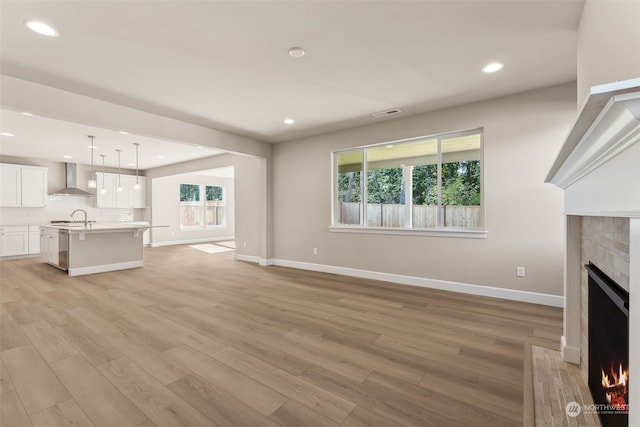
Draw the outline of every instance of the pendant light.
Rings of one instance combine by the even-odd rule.
[[[95,146],[94,145],[94,136],[89,135],[88,137],[91,139],[91,143],[90,147],[91,151],[91,156],[90,171],[88,183],[88,188],[93,189],[97,188],[97,182],[93,175],[93,168],[94,150]]]
[[[107,191],[104,186],[104,179],[105,159],[106,155],[103,154],[99,156],[103,157],[102,158],[102,184],[101,191],[100,189],[101,194],[106,194]]]
[[[140,190],[139,175],[139,157],[138,155],[139,143],[132,143],[135,147],[136,155],[136,181],[133,187],[135,191],[136,190]]]
[[[115,151],[117,152],[118,160],[118,182],[117,189],[116,187],[117,192],[122,192],[123,190],[123,189],[121,185],[120,163],[120,159],[121,151],[123,150],[116,149]]]

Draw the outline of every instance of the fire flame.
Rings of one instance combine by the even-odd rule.
[[[610,372],[610,376],[601,368],[602,376],[602,385],[605,391],[607,402],[615,406],[617,410],[627,411],[627,404],[624,397],[627,392],[627,386],[629,374],[628,369],[624,369],[622,364],[620,362],[617,373],[614,369],[613,364],[611,365]]]

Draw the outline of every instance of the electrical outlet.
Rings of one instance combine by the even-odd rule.
[[[516,276],[519,277],[525,277],[525,267],[521,267],[519,266],[517,267],[516,268]]]
[[[317,248],[313,248],[313,253],[314,255],[318,255],[318,250]]]

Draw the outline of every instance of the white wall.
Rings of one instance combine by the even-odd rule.
[[[497,99],[333,133],[303,140],[278,144],[273,147],[273,259],[333,266],[556,295],[562,295],[563,242],[562,194],[559,189],[544,183],[544,179],[576,115],[575,83],[563,85]],[[356,146],[484,126],[484,191],[486,239],[331,233],[328,228],[331,220],[331,151]],[[516,265],[526,267],[526,278],[515,278]],[[313,247],[318,248],[318,256],[313,255]]]
[[[152,180],[152,214],[154,226],[169,226],[161,228],[153,228],[152,233],[153,245],[182,242],[196,241],[223,240],[234,239],[235,225],[234,180],[195,174],[184,174],[157,178]],[[219,186],[224,188],[226,219],[226,225],[205,229],[180,229],[180,187],[182,183]]]
[[[586,0],[578,31],[577,62],[578,106],[582,106],[585,101],[591,87],[598,85],[640,77],[640,0]]]
[[[236,255],[259,259],[261,246],[267,239],[264,223],[265,219],[263,198],[264,176],[261,166],[265,159],[255,157],[229,154],[225,154],[148,170],[146,175],[148,181],[155,182],[158,178],[210,169],[232,166],[234,167],[234,214],[235,236],[237,244]],[[156,205],[152,196],[152,209],[151,218],[153,223],[160,225],[156,219],[160,205]],[[156,243],[155,234],[152,233],[152,244]]]

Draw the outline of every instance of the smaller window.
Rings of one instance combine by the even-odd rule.
[[[187,229],[217,227],[222,226],[226,224],[226,213],[223,187],[206,185],[192,184],[180,184],[180,226]]]
[[[180,224],[181,228],[195,228],[201,226],[200,217],[201,219],[201,208],[200,185],[192,184],[180,184]]]
[[[205,186],[206,196],[206,223],[205,221],[206,226],[219,226],[225,224],[225,205],[223,195],[223,188],[218,186]]]

